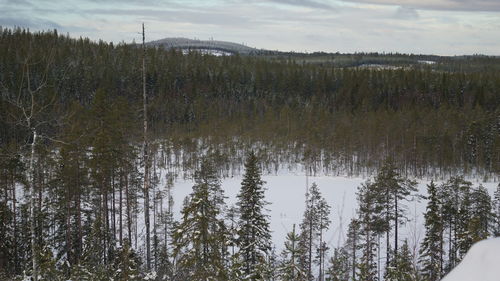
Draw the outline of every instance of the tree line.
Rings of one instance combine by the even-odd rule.
[[[474,242],[500,235],[500,184],[492,197],[483,186],[473,187],[472,183],[459,176],[452,177],[438,185],[431,181],[427,186],[427,196],[417,193],[416,182],[401,175],[391,161],[387,161],[375,176],[358,186],[356,215],[351,219],[344,244],[332,249],[326,241],[325,234],[332,224],[330,217],[332,207],[314,182],[305,193],[305,208],[302,221],[287,234],[281,253],[276,253],[271,237],[269,210],[273,205],[265,200],[265,186],[258,157],[254,152],[247,153],[241,185],[235,205],[228,206],[221,185],[221,173],[216,167],[213,156],[206,157],[200,162],[193,176],[194,183],[191,194],[183,200],[180,218],[174,219],[172,191],[174,177],[165,172],[164,160],[158,152],[153,158],[150,212],[152,217],[151,246],[151,270],[146,270],[146,246],[141,213],[143,213],[141,171],[135,165],[119,166],[110,159],[101,158],[98,168],[93,160],[83,164],[73,157],[69,163],[64,160],[68,152],[61,151],[58,158],[36,160],[35,217],[30,216],[30,202],[26,197],[24,166],[18,159],[11,159],[7,166],[2,166],[3,194],[0,204],[0,237],[3,242],[0,248],[1,279],[22,280],[31,274],[33,253],[38,254],[40,280],[189,280],[385,280],[430,281],[439,280],[457,265]],[[398,231],[409,221],[407,204],[413,200],[427,200],[427,207],[424,216],[425,235],[422,241],[413,241],[419,245],[410,244]],[[36,242],[35,251],[31,246],[31,220],[35,220]],[[116,165],[117,169],[108,169],[107,165]],[[124,157],[116,159],[127,163]]]
[[[146,85],[151,139],[168,142],[195,158],[201,145],[217,148],[222,156],[238,166],[242,166],[244,157],[230,152],[241,146],[252,147],[256,142],[266,147],[265,164],[271,167],[276,164],[267,159],[282,159],[281,163],[307,163],[316,172],[357,175],[374,174],[386,157],[391,157],[404,172],[418,177],[433,176],[444,178],[457,173],[480,177],[495,177],[499,170],[500,157],[499,94],[500,78],[495,66],[499,58],[467,57],[441,58],[436,65],[389,70],[337,67],[329,65],[300,63],[285,57],[274,59],[257,56],[230,56],[218,57],[192,52],[187,54],[150,47],[146,52]],[[29,140],[29,131],[16,125],[22,112],[8,100],[15,100],[19,91],[26,91],[28,81],[34,90],[41,86],[39,93],[45,135],[52,137],[60,135],[68,116],[76,115],[75,105],[89,111],[98,91],[104,91],[110,101],[122,100],[131,109],[125,114],[136,121],[141,111],[142,51],[134,45],[94,42],[84,38],[76,39],[51,31],[35,33],[18,28],[1,30],[0,79],[2,90],[0,129],[2,137],[0,143],[4,147],[11,143],[21,146]],[[140,126],[130,127],[131,135],[139,135]],[[474,64],[473,71],[465,66]],[[139,141],[131,136],[129,141]]]

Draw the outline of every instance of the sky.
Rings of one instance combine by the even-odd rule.
[[[284,51],[313,52],[317,51],[349,53],[356,52],[392,52],[422,54],[453,55],[474,54],[500,55],[500,0],[268,0],[50,0],[0,0],[0,27],[26,27],[33,31],[53,29],[73,37],[88,37],[93,40],[102,40],[114,43],[140,41],[141,23],[145,23],[147,41],[171,37],[182,37],[206,40],[212,38],[216,40],[230,41],[258,48]]]

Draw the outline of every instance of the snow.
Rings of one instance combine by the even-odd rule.
[[[279,253],[283,247],[287,232],[292,232],[293,224],[296,224],[296,229],[298,229],[305,209],[305,200],[306,186],[316,182],[323,195],[332,207],[330,219],[334,221],[326,235],[328,244],[332,248],[344,243],[345,233],[351,217],[354,215],[356,207],[356,195],[357,187],[365,180],[361,178],[331,177],[329,176],[309,177],[307,178],[303,175],[297,175],[286,171],[276,175],[266,175],[261,178],[266,182],[265,201],[272,203],[265,207],[269,210],[270,220],[270,228],[272,232],[272,239]],[[176,203],[173,210],[175,219],[180,219],[180,211],[182,208],[182,202],[185,196],[189,195],[192,191],[193,182],[180,180],[174,184],[173,191],[173,196]],[[236,197],[240,190],[242,178],[241,176],[223,179],[221,183],[226,197],[225,203],[229,206],[234,205],[237,201]],[[340,217],[342,217],[342,228],[340,225]]]
[[[473,245],[460,264],[447,275],[442,281],[500,281],[500,266],[497,264],[500,259],[500,238],[489,239],[481,241]]]
[[[266,208],[270,217],[270,228],[272,232],[272,239],[278,254],[283,250],[287,233],[292,231],[293,224],[299,229],[305,207],[305,200],[306,186],[311,186],[313,182],[317,184],[323,196],[332,208],[330,218],[332,222],[326,234],[326,241],[330,249],[328,256],[333,252],[333,248],[343,245],[345,241],[348,225],[350,221],[355,215],[357,204],[356,196],[357,188],[367,178],[332,176],[310,176],[306,177],[304,173],[286,170],[279,170],[275,175],[263,175],[262,178],[265,182],[265,200],[271,203]],[[417,253],[425,233],[423,215],[426,210],[427,200],[415,201],[404,203],[408,208],[407,215],[410,221],[400,227],[399,233],[401,242],[407,239],[412,252]],[[173,210],[175,219],[181,219],[180,213],[184,198],[192,192],[193,180],[177,180],[172,190],[172,194],[175,203]],[[228,178],[222,178],[221,183],[226,197],[225,201],[228,207],[234,205],[237,201],[236,197],[241,187],[242,175]],[[469,179],[475,187],[482,183],[488,190],[490,195],[492,195],[498,183],[490,182],[483,183]],[[427,185],[431,180],[418,180],[418,194],[427,195]],[[381,259],[385,258],[384,242],[381,246]],[[443,181],[434,181],[438,186]]]

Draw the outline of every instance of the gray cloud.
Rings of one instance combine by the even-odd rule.
[[[391,5],[410,7],[417,9],[431,10],[454,11],[475,11],[496,12],[500,12],[500,0],[341,0],[345,2],[362,3],[370,4]]]
[[[169,10],[147,9],[131,10],[133,9],[91,9],[82,11],[87,15],[118,16],[128,16],[146,18],[159,21],[168,22],[198,24],[204,24],[226,26],[247,26],[253,24],[258,24],[258,21],[248,16],[226,13],[222,11],[208,11],[186,10],[175,11]]]
[[[458,12],[472,5],[470,0],[269,0],[162,0],[122,0],[119,6],[117,0],[98,1],[94,0],[0,0],[0,25],[10,27],[14,26],[29,27],[33,30],[50,29],[56,28],[62,32],[70,32],[73,37],[81,36],[115,42],[139,40],[140,22],[146,22],[148,41],[168,37],[209,38],[244,43],[260,48],[284,50],[348,52],[363,51],[451,54],[469,54],[474,53],[497,54],[500,49],[500,40],[497,35],[500,24],[498,14],[478,12],[484,10],[487,4],[495,5],[497,0],[477,0],[476,12]],[[340,6],[339,1],[359,4]],[[447,13],[435,12],[446,9]],[[499,11],[495,7],[489,11]]]
[[[419,18],[419,15],[416,9],[415,8],[405,7],[398,7],[398,8],[395,14],[395,17],[400,19],[409,20],[414,20]]]
[[[329,4],[322,2],[310,0],[272,0],[268,2],[273,2],[275,3],[288,5],[295,6],[311,8],[322,9],[330,10],[335,8],[330,4]]]
[[[4,17],[0,18],[0,26],[9,27],[23,27],[41,29],[62,29],[62,26],[55,22],[48,20],[41,19],[35,18],[29,18],[9,17]]]

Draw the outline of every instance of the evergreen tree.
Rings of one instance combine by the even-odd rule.
[[[443,268],[443,223],[441,215],[441,203],[438,194],[437,188],[433,181],[427,185],[428,193],[427,197],[428,201],[425,216],[424,214],[425,222],[425,236],[420,249],[420,255],[421,271],[424,279],[430,281],[436,281],[441,279]]]
[[[330,259],[330,264],[327,270],[326,275],[326,281],[349,281],[350,271],[349,253],[343,248],[335,248],[333,256]]]
[[[466,253],[472,242],[468,228],[470,219],[469,215],[470,205],[470,200],[469,195],[472,184],[461,177],[457,176],[451,178],[446,182],[442,184],[439,190],[439,198],[442,204],[442,215],[444,226],[447,230],[447,238],[448,262],[444,270],[443,274],[449,272],[460,260],[460,255]]]
[[[306,273],[308,280],[313,279],[312,266],[315,261],[318,263],[321,272],[319,275],[323,274],[324,254],[326,250],[323,243],[323,233],[329,227],[330,219],[329,221],[330,208],[322,196],[316,183],[313,183],[306,195],[306,209],[303,216],[303,220],[300,226],[301,230],[299,247],[301,247],[305,254],[299,259],[302,271]],[[320,253],[315,260],[312,253]]]
[[[113,269],[114,273],[112,280],[127,281],[143,280],[140,273],[140,259],[131,248],[128,241],[125,240],[122,246],[117,249],[117,253],[116,257],[114,261]]]
[[[494,237],[496,237],[500,236],[500,183],[499,183],[494,193],[492,205],[493,218],[494,222],[492,226],[492,233]]]
[[[242,180],[240,193],[237,195],[238,200],[237,204],[239,212],[238,233],[238,239],[239,255],[241,259],[243,278],[245,280],[262,280],[265,274],[261,271],[265,266],[266,262],[271,250],[271,237],[269,227],[269,218],[265,208],[268,203],[264,199],[265,196],[264,183],[261,178],[261,173],[256,155],[250,151],[245,164],[245,173]]]
[[[406,206],[402,203],[408,200],[411,195],[416,191],[416,181],[409,180],[402,177],[398,172],[392,161],[387,160],[382,167],[380,171],[377,175],[374,183],[379,191],[379,192],[384,194],[385,198],[383,199],[384,209],[384,215],[385,219],[384,223],[386,235],[386,248],[389,249],[393,248],[396,254],[398,250],[398,241],[399,237],[398,233],[399,229],[399,224],[403,224],[407,221],[406,212]],[[394,242],[392,248],[389,240],[391,231],[394,230]],[[387,253],[386,261],[387,266],[391,259],[390,252],[392,251],[386,251]]]
[[[386,276],[385,281],[415,281],[419,280],[417,271],[412,262],[412,256],[406,239],[401,248],[395,255],[394,259],[390,262],[390,267],[386,269]]]
[[[376,186],[368,180],[358,188],[359,217],[360,235],[362,253],[360,261],[358,265],[359,269],[359,280],[370,281],[377,280],[377,265],[375,259],[378,242],[377,235],[382,233],[386,230],[384,222],[385,222],[385,217],[383,213],[385,206],[384,202],[385,194],[379,192]]]
[[[469,225],[469,232],[472,239],[472,243],[485,239],[489,236],[490,228],[490,224],[492,215],[492,208],[491,197],[485,187],[481,185],[478,187],[473,189],[470,196],[471,198],[471,217]]]
[[[177,264],[176,278],[180,280],[197,280],[201,281],[212,280],[227,280],[227,272],[224,259],[226,255],[224,252],[226,241],[224,241],[225,235],[221,226],[224,223],[221,217],[223,208],[223,192],[220,186],[220,181],[213,166],[208,160],[204,160],[201,165],[200,170],[195,173],[195,184],[191,193],[182,210],[182,220],[175,228],[173,235],[173,241],[174,249],[173,254]]]
[[[357,276],[356,274],[358,266],[357,262],[358,260],[358,256],[357,254],[360,248],[360,225],[358,220],[353,218],[350,223],[348,227],[347,235],[347,239],[344,248],[348,252],[349,262],[349,270],[350,268],[349,274],[351,280],[355,281]]]
[[[281,254],[281,262],[279,268],[279,279],[285,281],[306,280],[305,278],[306,276],[299,264],[299,257],[305,254],[299,246],[300,236],[295,232],[295,223],[293,226],[292,232],[287,233],[286,240],[284,244],[285,248],[283,250]]]

